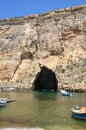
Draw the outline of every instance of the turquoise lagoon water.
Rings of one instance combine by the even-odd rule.
[[[86,121],[74,119],[71,115],[71,108],[77,105],[80,106],[86,106],[86,93],[73,93],[73,96],[71,97],[66,97],[62,96],[58,91],[57,93],[51,92],[46,92],[28,91],[18,91],[14,92],[0,92],[0,98],[9,98],[17,101],[15,102],[8,103],[5,107],[0,108],[0,130],[86,130]]]

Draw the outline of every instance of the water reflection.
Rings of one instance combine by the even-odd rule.
[[[86,126],[86,121],[76,120],[71,117],[71,108],[75,106],[75,105],[82,106],[86,104],[85,96],[86,96],[83,92],[83,94],[73,94],[73,96],[71,97],[64,97],[59,94],[61,93],[47,92],[28,91],[22,92],[17,91],[15,92],[1,92],[0,94],[0,98],[3,97],[9,98],[15,100],[16,100],[16,102],[8,103],[6,107],[0,108],[0,128],[8,127],[11,129],[10,127],[15,128],[22,128],[26,130],[34,128],[33,129],[33,130],[37,128],[43,128],[47,130],[58,130],[56,129],[62,130],[66,129],[67,130],[85,130]]]

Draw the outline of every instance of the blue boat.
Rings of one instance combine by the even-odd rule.
[[[74,108],[72,108],[71,112],[72,110],[72,115],[73,117],[78,119],[82,119],[86,120],[86,107],[80,107],[82,108],[76,107]]]
[[[63,97],[64,96],[72,96],[72,93],[70,93],[64,90],[60,90],[60,91]]]

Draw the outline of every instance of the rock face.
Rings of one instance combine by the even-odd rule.
[[[44,65],[42,68],[41,66],[41,71],[37,73],[36,77],[33,84],[33,89],[36,90],[44,90],[53,91],[57,91],[58,87],[58,83],[57,85],[58,82],[54,72],[46,67]]]
[[[86,89],[86,35],[86,6],[79,6],[81,7],[76,7],[59,10],[52,11],[41,15],[33,15],[28,17],[24,17],[8,19],[0,20],[0,86],[6,86],[10,84],[12,84],[16,87],[31,88],[36,74],[40,72],[39,61],[43,65],[54,71],[58,80],[58,88],[64,87],[72,89]]]

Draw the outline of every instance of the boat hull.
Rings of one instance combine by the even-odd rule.
[[[60,91],[63,97],[64,96],[72,96],[72,93],[70,93],[64,90],[60,90]]]
[[[6,106],[7,103],[4,101],[0,101],[0,107]]]
[[[81,119],[85,119],[86,121],[86,113],[81,114],[77,113],[72,113],[72,116],[75,118]]]
[[[72,109],[72,115],[73,117],[78,119],[82,119],[86,120],[86,112],[83,113],[78,111],[74,109]]]
[[[63,92],[62,96],[72,96],[72,94],[70,93],[64,94]]]

